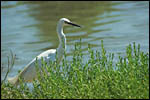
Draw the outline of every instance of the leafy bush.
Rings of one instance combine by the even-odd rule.
[[[28,86],[22,82],[18,87],[13,86],[9,83],[5,83],[1,84],[1,98],[18,98],[22,99],[25,98],[41,99],[52,98],[50,99],[75,98],[73,99],[80,98],[85,99],[89,98],[94,99],[94,98],[105,99],[139,99],[137,98],[144,99],[149,99],[149,54],[144,52],[140,51],[140,44],[137,48],[134,42],[132,47],[130,43],[126,48],[126,56],[124,57],[118,56],[118,61],[114,63],[114,53],[107,54],[105,48],[104,50],[103,41],[101,41],[101,52],[92,50],[89,44],[88,49],[89,58],[87,62],[83,62],[83,54],[81,50],[81,42],[75,44],[75,48],[72,60],[70,62],[66,60],[66,54],[63,60],[61,66],[54,62],[50,62],[50,65],[48,65],[42,60],[43,65],[42,69],[43,73],[42,76],[39,72],[38,76],[38,80],[33,81],[33,88],[31,91]],[[39,71],[38,66],[36,71]]]

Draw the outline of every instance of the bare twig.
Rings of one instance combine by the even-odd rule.
[[[8,60],[8,68],[6,74],[4,78],[1,82],[1,86],[3,83],[6,79],[9,73],[13,67],[15,62],[16,55],[14,56],[12,52],[12,50],[10,50],[11,55],[11,59],[9,61],[9,56],[7,56]],[[11,60],[11,64],[10,62]]]

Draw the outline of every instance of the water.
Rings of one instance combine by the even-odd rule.
[[[141,50],[148,53],[149,47],[149,1],[119,2],[115,2],[107,1],[103,2],[97,1],[92,2],[88,1],[82,2],[81,1],[77,2],[72,1],[68,2],[64,1],[43,2],[39,1],[35,2],[31,2],[25,1],[26,2],[18,1],[2,1],[1,4],[1,48],[1,62],[4,68],[1,70],[2,74],[1,73],[2,79],[5,74],[7,69],[7,56],[10,55],[10,50],[12,50],[14,54],[16,54],[15,66],[14,67],[9,75],[9,76],[13,76],[17,74],[19,70],[23,69],[25,65],[29,63],[33,58],[42,52],[48,49],[57,48],[59,43],[58,38],[56,32],[56,26],[59,19],[63,17],[67,18],[76,23],[84,27],[82,29],[70,26],[69,27],[65,27],[64,32],[67,38],[67,56],[68,60],[71,56],[74,48],[74,43],[79,41],[80,38],[82,38],[82,49],[86,56],[87,50],[89,42],[92,46],[92,49],[100,51],[100,46],[101,40],[103,40],[105,49],[109,52],[113,52],[117,55],[119,53],[123,55],[125,54],[125,47],[130,43],[135,42],[141,44]]]

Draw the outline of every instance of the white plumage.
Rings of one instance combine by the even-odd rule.
[[[61,18],[58,23],[57,28],[57,32],[59,39],[59,43],[60,41],[58,48],[56,49],[51,49],[44,52],[39,55],[32,60],[18,75],[12,78],[8,78],[8,82],[12,83],[10,84],[18,85],[19,83],[19,78],[21,78],[26,82],[32,82],[34,78],[35,80],[37,77],[36,67],[35,66],[36,60],[37,58],[38,66],[41,67],[41,59],[43,58],[44,61],[47,62],[48,65],[50,60],[52,61],[56,60],[56,51],[57,53],[57,64],[59,64],[64,54],[64,52],[66,48],[66,38],[64,33],[63,32],[63,25],[65,24],[69,24],[75,26],[80,27],[79,25],[75,24],[74,24],[69,20],[65,18]]]

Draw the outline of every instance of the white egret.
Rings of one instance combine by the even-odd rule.
[[[66,38],[64,33],[63,32],[63,28],[64,24],[67,24],[75,26],[80,27],[79,25],[75,24],[74,24],[69,20],[65,18],[61,18],[58,23],[57,28],[57,32],[59,39],[59,43],[60,41],[58,48],[56,49],[50,49],[42,53],[36,57],[26,66],[25,67],[19,74],[14,77],[10,78],[8,78],[8,82],[12,83],[10,84],[18,85],[19,83],[19,78],[21,78],[25,81],[23,82],[32,82],[33,80],[33,79],[37,78],[36,68],[35,66],[36,60],[37,58],[38,66],[41,67],[41,59],[43,58],[44,61],[48,63],[51,59],[51,61],[55,61],[56,59],[56,53],[57,51],[58,61],[57,59],[58,63],[57,63],[58,65],[61,60],[64,54],[64,53],[66,46]]]

